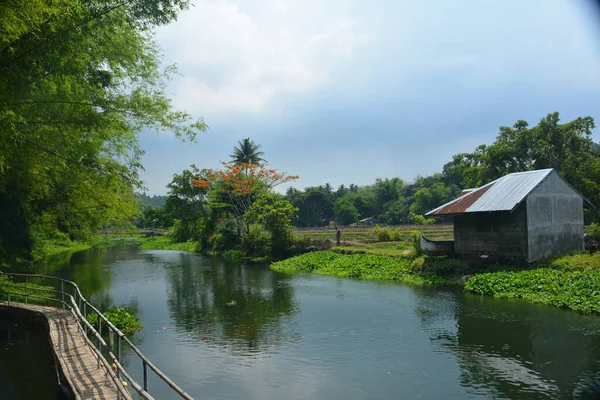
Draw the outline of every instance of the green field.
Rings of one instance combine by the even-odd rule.
[[[412,249],[410,233],[414,231],[421,232],[431,240],[453,240],[453,225],[430,225],[426,226],[408,225],[383,228],[392,233],[393,239],[382,241],[375,232],[374,227],[354,227],[341,229],[341,246],[335,246],[335,228],[309,229],[297,229],[294,234],[298,242],[306,246],[313,245],[321,249],[330,249],[343,253],[359,253],[380,255],[396,257],[406,256]]]

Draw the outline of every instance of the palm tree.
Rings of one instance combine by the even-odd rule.
[[[230,155],[233,164],[257,164],[266,163],[266,160],[261,157],[265,154],[259,150],[261,146],[255,143],[250,138],[246,138],[241,141],[238,141],[238,143],[234,150],[232,155]]]

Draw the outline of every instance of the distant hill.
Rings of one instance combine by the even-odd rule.
[[[159,208],[163,207],[165,203],[168,196],[164,195],[159,195],[149,196],[143,193],[136,193],[136,198],[138,198],[141,204],[141,209],[154,208]]]

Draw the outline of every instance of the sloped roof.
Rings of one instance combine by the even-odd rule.
[[[546,169],[508,174],[479,188],[473,190],[427,213],[426,215],[439,215],[458,214],[476,212],[511,211],[525,199],[554,169]],[[584,197],[584,201],[588,202]]]

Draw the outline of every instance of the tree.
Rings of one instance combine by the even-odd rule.
[[[152,29],[173,20],[189,3],[181,0],[146,0],[89,2],[81,0],[32,1],[13,0],[0,4],[0,173],[0,258],[11,256],[28,257],[34,244],[52,231],[67,233],[72,239],[85,237],[99,227],[132,219],[137,212],[134,189],[141,187],[139,176],[141,150],[138,145],[138,133],[145,129],[170,131],[181,137],[192,138],[207,127],[202,120],[192,121],[187,113],[172,110],[171,101],[165,95],[164,82],[173,69],[161,70],[159,52],[152,38]]]
[[[596,203],[600,200],[600,157],[591,138],[594,121],[591,117],[581,117],[560,125],[559,113],[555,112],[549,114],[535,126],[530,128],[527,122],[520,120],[511,127],[501,127],[495,142],[489,146],[481,145],[472,153],[465,153],[454,156],[453,161],[444,166],[444,173],[455,182],[459,182],[469,187],[477,187],[510,173],[548,168],[554,168],[581,193]]]
[[[216,205],[224,204],[237,222],[238,236],[249,231],[249,222],[246,215],[250,210],[254,201],[261,195],[269,192],[275,187],[286,182],[298,179],[300,177],[285,174],[258,164],[243,164],[233,165],[223,162],[224,170],[216,170],[206,169],[202,171],[203,178],[191,178],[190,182],[196,187],[210,189],[211,204]]]
[[[353,223],[357,221],[360,215],[355,206],[348,200],[344,198],[336,200],[334,208],[335,221],[343,225],[348,225]]]
[[[247,217],[250,222],[261,224],[271,235],[271,251],[273,257],[278,258],[288,254],[293,245],[293,227],[291,224],[291,220],[298,210],[289,201],[285,200],[282,196],[270,193],[261,195],[252,205],[248,213]]]
[[[179,242],[185,242],[191,239],[197,239],[200,232],[200,221],[207,219],[209,211],[208,208],[208,192],[206,188],[197,186],[191,180],[198,179],[202,174],[195,165],[192,165],[190,170],[185,170],[180,174],[175,174],[172,181],[167,186],[169,189],[168,197],[164,208],[172,225],[175,220],[178,220],[177,229],[172,233],[175,235],[174,239]]]
[[[265,154],[259,150],[261,146],[255,143],[250,139],[250,138],[246,138],[241,141],[238,141],[238,145],[234,148],[234,152],[230,156],[232,160],[231,162],[233,165],[248,164],[262,164],[267,162],[261,157]]]

